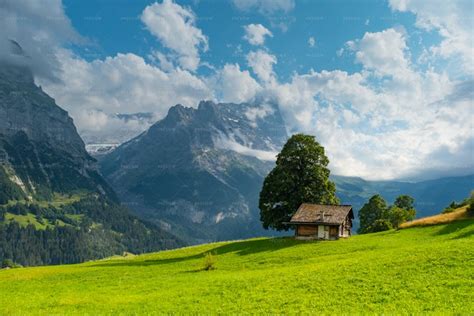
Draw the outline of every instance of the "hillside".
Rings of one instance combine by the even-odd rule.
[[[138,256],[119,257],[76,265],[16,269],[0,271],[0,314],[22,314],[34,311],[39,314],[102,313],[106,314],[163,313],[298,313],[316,312],[354,314],[380,313],[397,314],[441,313],[470,314],[474,309],[473,297],[474,277],[474,220],[465,220],[449,224],[355,236],[348,239],[330,242],[311,242],[297,241],[290,238],[262,239],[216,243]],[[202,271],[203,255],[210,251],[217,257],[216,270]]]
[[[450,223],[450,222],[468,219],[469,218],[468,209],[468,205],[461,207],[449,213],[444,213],[427,217],[416,219],[412,221],[406,222],[400,225],[400,228],[408,228],[422,226],[434,225]]]
[[[115,193],[99,173],[96,160],[87,153],[70,115],[56,104],[54,100],[35,84],[33,74],[27,63],[28,57],[24,56],[18,43],[9,41],[16,48],[12,53],[23,63],[17,64],[0,60],[0,260],[9,259],[23,265],[57,264],[82,262],[86,260],[102,258],[125,251],[140,253],[175,247],[183,244],[177,237],[131,215],[126,207],[121,206]]]
[[[411,196],[415,199],[415,206],[417,210],[417,217],[423,217],[433,215],[453,201],[460,201],[470,194],[473,188],[474,174],[462,176],[446,177],[437,179],[414,182],[392,181],[369,181],[356,177],[333,176],[332,178],[336,184],[338,197],[345,203],[353,205],[356,210],[360,209],[372,195],[381,194],[389,203],[393,203],[397,196],[403,194],[407,194]]]

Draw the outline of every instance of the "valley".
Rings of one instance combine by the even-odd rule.
[[[239,241],[215,243],[137,256],[117,256],[81,264],[5,270],[0,271],[0,314],[14,315],[34,312],[38,314],[85,314],[90,313],[111,314],[188,313],[276,313],[287,312],[308,313],[319,311],[341,313],[341,302],[350,313],[419,314],[433,313],[450,314],[470,314],[474,308],[472,297],[474,263],[472,259],[474,255],[474,219],[468,219],[435,226],[421,227],[356,236],[336,241],[298,241],[291,238],[261,238]],[[204,258],[207,253],[213,254],[215,262],[213,270],[203,271]]]

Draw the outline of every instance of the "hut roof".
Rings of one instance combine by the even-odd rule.
[[[326,205],[303,203],[298,209],[291,219],[289,224],[295,224],[302,223],[335,225],[339,225],[343,223],[348,214],[352,220],[354,217],[351,205]]]

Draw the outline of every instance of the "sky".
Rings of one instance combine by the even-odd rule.
[[[202,0],[178,1],[104,0],[100,1],[58,0],[5,0],[0,3],[0,41],[17,40],[28,55],[37,83],[71,114],[81,134],[116,133],[121,130],[142,131],[150,123],[139,120],[120,121],[114,113],[152,113],[155,120],[163,118],[170,106],[180,103],[195,108],[200,100],[208,99],[220,102],[250,102],[263,99],[273,101],[279,105],[289,134],[300,132],[312,134],[325,147],[333,173],[370,179],[423,179],[474,173],[473,102],[474,92],[473,69],[474,5],[472,1],[378,0],[343,1],[315,0]],[[0,58],[6,58],[5,45],[0,46]]]

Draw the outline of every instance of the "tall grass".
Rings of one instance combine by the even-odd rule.
[[[404,228],[408,228],[420,226],[424,226],[444,224],[459,220],[465,219],[469,218],[467,207],[469,206],[464,206],[451,212],[422,218],[401,224],[399,228],[403,229]]]

